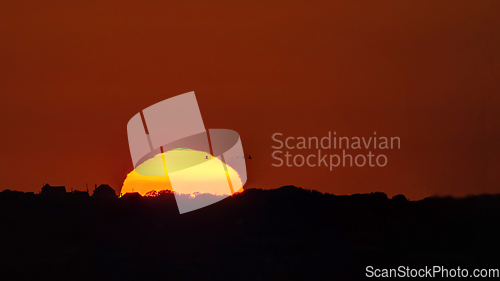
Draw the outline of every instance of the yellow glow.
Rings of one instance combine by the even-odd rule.
[[[219,158],[211,156],[209,153],[188,149],[177,149],[158,154],[141,164],[136,170],[147,170],[151,171],[156,170],[167,169],[168,176],[147,176],[141,175],[134,170],[128,174],[123,184],[121,193],[138,192],[143,196],[148,192],[154,190],[158,192],[162,190],[169,190],[184,194],[190,194],[192,197],[199,193],[208,193],[216,195],[230,195],[243,190],[241,180],[237,172],[228,165],[224,164]],[[235,187],[242,187],[237,190],[233,190]],[[175,184],[173,190],[171,181]],[[226,165],[227,171],[224,168]]]

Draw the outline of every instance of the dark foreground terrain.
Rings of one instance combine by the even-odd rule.
[[[8,191],[0,192],[0,280],[197,280],[357,280],[363,278],[366,266],[370,265],[380,268],[394,268],[401,265],[417,268],[434,265],[467,268],[500,268],[500,196],[479,196],[462,199],[442,198],[429,198],[416,202],[409,202],[401,195],[389,200],[383,193],[336,196],[288,186],[273,190],[251,189],[205,208],[179,216],[172,193],[151,197],[96,198],[72,193],[57,197]]]

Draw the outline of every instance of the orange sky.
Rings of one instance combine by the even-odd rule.
[[[48,1],[0,1],[0,73],[1,113],[2,188],[39,192],[43,182],[85,190],[85,184],[106,183],[118,189],[132,168],[125,126],[134,114],[154,103],[179,94],[195,91],[206,128],[230,128],[240,134],[244,151],[254,158],[247,161],[248,181],[245,187],[271,188],[289,184],[337,194],[383,191],[391,195],[403,193],[413,200],[436,194],[461,196],[468,194],[500,192],[500,118],[497,111],[500,105],[500,22],[498,1],[342,1],[191,1],[174,5],[159,1]],[[370,137],[376,130],[378,135],[401,137],[401,149],[387,152],[389,163],[385,168],[338,168],[331,172],[327,168],[272,168],[272,134],[276,132],[294,136],[324,136],[330,130],[342,135]]]

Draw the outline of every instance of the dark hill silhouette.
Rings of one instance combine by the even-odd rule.
[[[64,200],[31,193],[24,193],[6,190],[0,193],[0,263],[3,280],[14,279],[37,280],[55,276],[65,280],[331,280],[363,280],[366,265],[382,268],[388,268],[403,265],[415,268],[437,265],[466,268],[498,268],[500,259],[500,230],[497,226],[500,216],[500,195],[484,195],[460,199],[446,198],[428,198],[418,201],[409,201],[401,194],[390,199],[383,193],[357,194],[349,196],[337,196],[289,186],[272,190],[250,189],[202,209],[179,215],[173,193],[166,191],[157,193],[153,197],[127,196],[105,199],[86,196],[65,196]]]

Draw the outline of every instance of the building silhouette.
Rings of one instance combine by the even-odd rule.
[[[89,195],[88,191],[83,191],[75,190],[70,193],[70,194],[73,198],[77,198],[81,199],[84,198],[88,198],[89,196]]]
[[[98,198],[117,198],[116,191],[107,184],[102,184],[98,187],[95,187],[94,191],[92,196]]]
[[[42,187],[41,194],[45,196],[56,197],[63,196],[66,194],[66,190],[65,186],[52,186],[48,184],[46,184]]]

